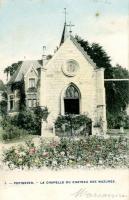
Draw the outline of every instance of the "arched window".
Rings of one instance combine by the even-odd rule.
[[[67,89],[65,94],[65,98],[70,99],[79,99],[79,93],[77,89],[72,85],[70,85]]]
[[[80,112],[80,94],[77,88],[72,84],[66,89],[66,90],[64,98],[64,106],[65,114],[79,114]]]

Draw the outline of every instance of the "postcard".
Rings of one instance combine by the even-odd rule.
[[[3,200],[10,200],[14,199],[25,200],[41,199],[50,200],[66,199],[73,200],[77,199],[82,200],[104,200],[108,199],[125,200],[129,200],[129,81],[128,42],[128,12],[129,0],[113,0],[25,0],[21,1],[17,0],[0,0],[0,63],[0,170],[0,198]]]

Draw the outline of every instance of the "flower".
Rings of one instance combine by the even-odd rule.
[[[21,159],[20,157],[18,160],[19,163],[22,163],[23,161],[22,157]]]
[[[49,152],[43,152],[42,156],[43,155],[45,157],[47,157],[49,154]]]
[[[34,160],[35,164],[41,164],[41,162],[39,158],[37,158]]]
[[[75,140],[71,140],[71,141],[65,139],[60,141],[60,145],[56,148],[48,144],[44,143],[37,147],[35,145],[31,146],[22,146],[8,149],[5,150],[3,156],[3,162],[7,164],[9,168],[16,168],[23,167],[21,168],[30,167],[28,168],[33,167],[39,168],[43,166],[48,167],[54,168],[58,168],[62,169],[69,166],[69,167],[73,167],[77,166],[79,168],[84,167],[88,168],[95,167],[101,167],[105,166],[109,167],[122,166],[129,166],[129,161],[127,152],[127,148],[126,144],[122,144],[122,147],[121,145],[121,141],[118,141],[117,147],[115,147],[116,144],[114,139],[107,140],[99,139],[96,137],[90,137],[92,138],[87,138],[82,141],[79,140],[75,142]],[[67,147],[65,150],[61,147],[65,145]],[[103,151],[100,151],[100,147],[101,149]]]
[[[72,164],[73,162],[73,160],[69,160],[69,163]]]
[[[19,157],[24,157],[26,154],[24,151],[19,153]]]
[[[103,161],[101,160],[99,160],[99,164],[102,165],[103,163]]]
[[[15,154],[19,154],[19,152],[16,148],[15,150]]]
[[[75,158],[74,155],[70,155],[69,157],[70,159],[74,159]]]
[[[55,160],[53,160],[52,165],[55,166],[57,165],[57,161]]]
[[[65,152],[63,151],[60,153],[63,157],[65,154]]]
[[[35,153],[36,151],[35,147],[33,147],[29,149],[29,155],[31,155]]]
[[[77,161],[80,161],[82,158],[79,156],[77,159]]]

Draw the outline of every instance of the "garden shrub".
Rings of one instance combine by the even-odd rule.
[[[119,129],[121,126],[127,129],[129,129],[129,117],[126,113],[125,111],[122,111],[118,113],[110,114],[108,111],[107,116],[108,128],[111,129]]]
[[[90,135],[91,133],[91,123],[92,123],[90,118],[85,115],[75,115],[69,114],[64,116],[62,115],[58,116],[57,121],[56,119],[55,125],[56,133],[57,131],[60,135],[61,137],[61,134],[66,134],[66,136],[75,135],[81,134],[84,135],[87,131]],[[78,134],[77,131],[77,130],[80,130]],[[82,130],[81,128],[82,126]]]
[[[42,120],[46,121],[49,113],[48,114],[48,110],[45,106],[44,108],[39,107],[35,107],[37,108],[33,108],[33,110],[26,109],[22,111],[18,114],[17,122],[17,126],[19,126],[19,128],[22,128],[29,131],[29,132],[33,134],[37,134],[40,135],[41,131],[41,120],[44,119]]]
[[[36,117],[37,121],[39,121],[40,124],[41,120],[42,119],[44,120],[42,121],[47,121],[47,118],[49,114],[48,109],[47,107],[43,107],[43,108],[39,106],[34,108],[34,113]]]
[[[129,116],[127,115],[125,119],[125,124],[124,128],[129,129]]]
[[[2,139],[5,141],[15,139],[17,139],[24,135],[27,135],[28,134],[27,131],[23,130],[25,129],[20,129],[17,127],[13,125],[9,124],[5,127],[4,131],[5,130],[3,134],[2,135]]]
[[[1,102],[0,100],[0,114],[1,116],[5,116],[7,113],[7,101],[6,100],[2,100]]]
[[[26,130],[31,133],[36,134],[36,132],[40,131],[39,129],[39,125],[38,127],[39,123],[36,121],[36,117],[32,111],[28,110],[24,110],[22,111],[18,114],[16,122],[18,127],[21,128],[25,129]]]
[[[46,120],[49,113],[48,114],[48,110],[45,106],[43,109],[41,107],[37,107],[32,110],[29,109],[25,109],[25,108],[17,114],[13,116],[5,116],[1,122],[2,127],[5,128],[11,125],[18,127],[19,129],[23,129],[27,131],[29,134],[33,134],[40,135],[41,133],[41,119]]]

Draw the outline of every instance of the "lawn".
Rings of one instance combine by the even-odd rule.
[[[5,132],[2,128],[1,126],[0,129],[0,143],[8,144],[12,144],[17,143],[15,144],[19,143],[24,142],[28,140],[30,140],[36,137],[36,138],[40,136],[34,135],[29,134],[31,135],[28,134],[24,134],[22,135],[18,138],[13,139],[4,141],[2,139],[2,134],[6,133]]]

